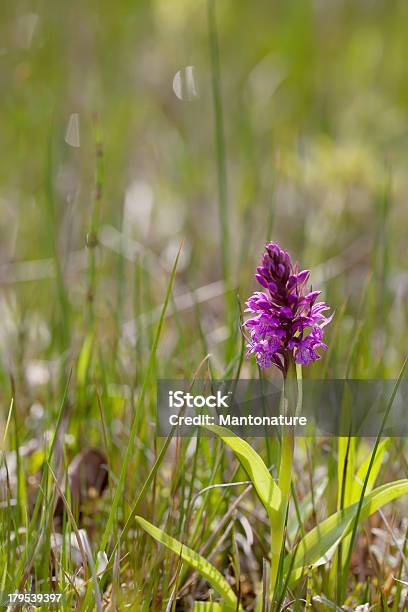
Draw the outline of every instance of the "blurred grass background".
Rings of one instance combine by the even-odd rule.
[[[3,310],[15,304],[19,318],[34,318],[44,342],[32,344],[33,357],[43,357],[55,332],[67,350],[79,326],[61,331],[68,323],[62,290],[74,320],[81,314],[87,296],[85,243],[94,201],[95,120],[103,135],[104,181],[98,221],[103,229],[97,267],[96,317],[105,334],[118,334],[114,324],[119,303],[124,317],[131,318],[134,259],[141,258],[149,269],[153,294],[162,293],[163,272],[169,269],[181,239],[184,243],[179,280],[193,289],[222,279],[221,242],[218,216],[211,77],[206,5],[202,2],[148,2],[71,2],[3,3],[0,30],[2,45],[0,52],[0,127],[3,149],[0,172],[1,220],[1,281],[3,288]],[[350,299],[343,325],[346,339],[358,311],[362,288],[371,269],[376,289],[371,297],[376,329],[367,345],[371,365],[392,377],[407,340],[400,330],[406,323],[406,189],[408,86],[405,71],[406,41],[404,25],[408,10],[404,2],[321,2],[306,0],[273,4],[259,0],[250,4],[217,3],[227,166],[230,283],[245,297],[253,285],[250,276],[267,237],[277,239],[303,263],[321,272],[314,284],[326,279],[330,300],[337,306]],[[193,66],[194,91],[180,100],[173,91],[173,78],[187,66]],[[64,280],[63,290],[52,277],[52,263],[25,263],[49,258],[57,254]],[[121,264],[115,249],[120,251],[121,234],[141,245],[137,255],[129,244]],[[74,147],[66,143],[65,137],[74,113],[74,137]],[[222,327],[216,310],[206,329]],[[369,366],[361,364],[360,375],[370,374]]]

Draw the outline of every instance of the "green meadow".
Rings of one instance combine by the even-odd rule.
[[[394,380],[387,411],[401,391],[407,353],[408,118],[407,33],[408,6],[401,0],[290,0],[283,1],[182,0],[3,1],[0,10],[0,498],[0,605],[4,609],[232,612],[407,610],[408,602],[408,449],[404,437],[387,438],[385,426],[376,437],[295,437],[238,438],[221,428],[200,428],[195,438],[157,435],[157,386],[159,379],[183,379],[194,393],[197,380],[250,379],[272,380],[280,374],[275,366],[260,370],[253,358],[247,359],[242,326],[246,300],[258,287],[254,275],[268,241],[275,241],[310,273],[309,283],[336,314],[324,333],[328,348],[315,363],[297,369],[298,390],[306,379]]]

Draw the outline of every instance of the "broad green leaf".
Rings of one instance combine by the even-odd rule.
[[[291,584],[302,575],[304,568],[311,566],[316,567],[323,564],[329,560],[339,542],[351,532],[353,521],[357,513],[359,503],[357,502],[333,514],[310,531],[300,542],[297,548],[295,560],[292,569]],[[384,505],[408,492],[408,478],[390,483],[381,486],[365,496],[360,510],[359,522],[363,521]],[[292,554],[285,559],[285,568],[287,572],[291,566]]]
[[[279,518],[279,511],[281,506],[282,498],[281,492],[279,487],[274,481],[264,462],[257,452],[244,440],[226,428],[219,426],[209,425],[204,427],[218,436],[234,453],[247,473],[253,484],[257,493],[267,512],[273,526]]]
[[[153,525],[145,519],[139,516],[135,516],[135,522],[157,541],[165,546],[173,552],[201,574],[224,599],[226,606],[235,610],[237,606],[237,598],[226,580],[218,570],[203,557],[199,554]]]

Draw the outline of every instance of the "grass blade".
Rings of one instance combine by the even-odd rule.
[[[237,598],[228,583],[219,571],[203,557],[191,549],[170,536],[138,515],[135,519],[136,523],[157,541],[165,546],[181,558],[205,578],[221,596],[224,600],[225,606],[232,610],[237,609]]]
[[[279,517],[279,513],[281,504],[281,492],[278,486],[274,481],[264,462],[257,452],[244,440],[226,428],[214,425],[204,427],[219,437],[234,453],[247,473],[253,484],[257,493],[267,512],[272,524],[274,524]]]
[[[109,538],[119,502],[122,497],[126,474],[128,464],[134,444],[138,422],[139,412],[143,404],[148,386],[150,382],[155,363],[157,349],[163,326],[165,315],[170,298],[181,248],[180,247],[172,269],[165,297],[155,335],[144,380],[136,410],[135,411],[128,443],[122,464],[119,480],[101,543],[100,550],[105,551]]]

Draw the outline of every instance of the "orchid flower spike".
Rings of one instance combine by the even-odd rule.
[[[332,320],[334,313],[329,316],[325,314],[330,309],[324,301],[316,301],[321,291],[307,291],[306,287],[310,274],[309,269],[298,272],[297,265],[292,264],[289,254],[276,243],[267,243],[261,265],[257,267],[256,280],[266,291],[256,291],[246,302],[246,312],[250,313],[250,318],[244,322],[244,327],[247,332],[247,358],[254,354],[259,367],[266,368],[275,365],[286,376],[291,358],[298,364],[307,365],[321,358],[317,349],[328,349],[323,340],[323,328]]]

